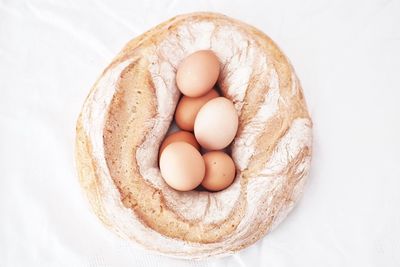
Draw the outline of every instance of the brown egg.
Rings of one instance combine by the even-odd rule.
[[[179,102],[175,112],[175,120],[177,124],[181,129],[189,131],[194,131],[194,124],[196,116],[201,107],[210,100],[219,96],[218,92],[214,89],[213,89],[201,97],[193,97],[183,96]]]
[[[212,51],[208,50],[201,50],[191,54],[179,65],[176,76],[176,82],[179,89],[184,95],[191,97],[198,97],[205,94],[212,89],[218,79],[220,68],[218,59]]]
[[[219,191],[224,189],[228,187],[233,181],[235,177],[235,166],[233,161],[229,155],[221,151],[213,151],[207,153],[203,155],[204,163],[205,161],[206,171],[205,176],[201,184],[205,189],[212,191]]]
[[[198,150],[200,150],[200,146],[195,137],[192,133],[185,131],[178,131],[176,132],[175,132],[166,137],[160,147],[159,151],[159,155],[161,155],[161,154],[165,148],[165,147],[174,142],[178,142],[180,141],[188,143],[195,147]]]
[[[232,102],[226,98],[222,97],[218,97],[213,99],[212,99],[202,106],[197,115],[195,121],[194,130],[195,136],[200,145],[205,148],[211,150],[219,150],[228,146],[232,141],[237,133],[238,125],[238,114]]]
[[[175,142],[168,145],[163,151],[160,158],[160,171],[163,178],[168,185],[177,190],[182,191],[188,191],[193,189],[200,185],[204,177],[205,171],[205,163],[199,151],[191,145],[185,142]]]

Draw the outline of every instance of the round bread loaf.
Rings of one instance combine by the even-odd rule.
[[[310,167],[312,139],[312,124],[299,82],[289,61],[272,40],[263,33],[253,27],[220,14],[210,13],[193,13],[172,18],[129,42],[126,46],[105,70],[93,87],[85,102],[77,123],[76,160],[81,184],[95,213],[105,225],[123,237],[142,247],[164,255],[182,258],[199,258],[231,254],[252,244],[265,235],[286,216],[300,196]],[[211,49],[218,57],[222,68],[218,82],[223,96],[233,101],[239,115],[239,129],[230,149],[237,171],[236,178],[231,186],[221,192],[192,191],[188,192],[178,192],[166,185],[161,176],[158,166],[158,153],[159,147],[171,123],[180,94],[175,82],[177,65],[188,55],[201,49]]]

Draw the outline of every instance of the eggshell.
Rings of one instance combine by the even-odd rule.
[[[205,163],[199,151],[191,145],[185,142],[174,142],[165,147],[160,158],[160,172],[166,183],[173,188],[180,191],[188,191],[193,189],[200,185],[205,175]]]
[[[205,104],[210,100],[219,96],[218,92],[214,88],[204,95],[199,97],[193,97],[183,96],[179,102],[176,109],[175,114],[175,119],[176,123],[181,129],[189,131],[194,131],[194,124],[196,116],[201,107]]]
[[[179,89],[184,95],[191,97],[198,97],[208,92],[215,84],[218,79],[220,68],[218,59],[212,51],[208,50],[200,50],[189,55],[178,67],[176,78],[176,82]]]
[[[192,145],[193,146],[198,150],[200,150],[200,146],[195,137],[192,133],[185,131],[179,131],[175,132],[166,137],[162,143],[159,150],[159,155],[161,155],[161,154],[165,148],[165,147],[174,142],[178,142],[180,141],[185,142]]]
[[[205,189],[212,191],[219,191],[224,189],[228,187],[233,181],[235,177],[236,170],[235,169],[235,165],[233,161],[229,155],[221,151],[213,151],[207,153],[203,155],[204,163],[205,161],[206,171],[205,176],[201,184]]]
[[[222,97],[218,97],[207,102],[199,111],[195,120],[194,130],[195,136],[200,145],[205,148],[211,150],[219,150],[228,146],[232,141],[237,133],[238,125],[238,114],[232,102],[226,98]]]

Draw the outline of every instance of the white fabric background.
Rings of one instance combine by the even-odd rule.
[[[400,85],[400,1],[329,1],[232,1],[98,1],[14,1],[0,0],[0,240],[0,266],[250,266],[400,266]],[[287,219],[272,233],[251,247],[234,256],[215,260],[191,262],[166,258],[135,249],[105,229],[91,212],[78,184],[73,158],[75,122],[83,102],[94,81],[127,41],[163,21],[177,14],[201,10],[216,11],[238,18],[259,28],[272,37],[290,58],[300,78],[314,123],[314,154],[310,179],[303,198]]]

